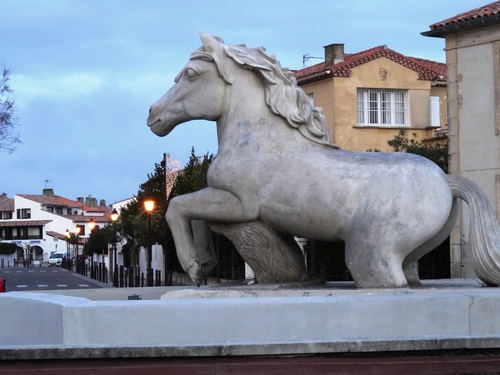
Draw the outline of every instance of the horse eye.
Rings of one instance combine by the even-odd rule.
[[[184,75],[186,77],[189,79],[193,79],[194,78],[198,75],[196,71],[190,68],[189,68],[185,70]]]

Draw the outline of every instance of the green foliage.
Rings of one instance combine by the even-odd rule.
[[[426,142],[425,140],[419,141],[415,138],[417,137],[416,133],[412,133],[412,138],[408,137],[406,130],[400,130],[398,134],[392,140],[388,141],[388,145],[392,147],[395,152],[406,152],[416,154],[425,157],[438,165],[446,173],[448,173],[448,150],[447,143],[434,143]]]
[[[14,151],[16,147],[15,145],[21,143],[19,136],[15,129],[18,124],[18,120],[15,114],[16,112],[12,96],[13,92],[9,85],[9,70],[4,67],[2,71],[2,75],[0,78],[0,150],[6,151],[10,153]]]
[[[146,199],[151,199],[155,201],[155,207],[151,215],[151,237],[152,243],[158,243],[165,245],[166,241],[165,237],[166,229],[165,213],[167,205],[166,198],[165,170],[164,163],[155,163],[154,172],[148,175],[148,180],[140,185],[140,189],[135,197],[136,199],[121,209],[120,216],[118,221],[119,233],[127,242],[126,250],[130,252],[126,255],[126,259],[130,259],[135,264],[137,249],[141,246],[147,246],[149,242],[148,221],[148,217],[143,204]]]
[[[191,193],[207,187],[207,175],[208,169],[214,158],[212,154],[206,154],[201,158],[195,155],[195,151],[192,147],[189,161],[184,168],[181,173],[178,173],[167,201],[167,207],[170,200],[177,196]],[[167,262],[170,264],[169,268],[181,271],[182,269],[178,260],[173,239],[169,228],[167,228],[166,240],[168,249],[168,258]]]
[[[182,173],[177,176],[169,198],[170,199],[176,196],[191,193],[207,187],[207,175],[208,169],[213,160],[213,155],[207,153],[201,159],[195,155],[194,148],[192,148],[190,158],[188,163],[183,170]]]
[[[107,253],[108,249],[108,244],[114,243],[115,239],[115,223],[110,224],[102,228],[96,227],[92,230],[90,234],[89,239],[85,244],[83,250],[85,254],[90,255],[96,253],[98,254]]]
[[[148,217],[144,209],[143,202],[147,199],[153,199],[156,205],[151,215],[151,235],[153,243],[160,243],[167,249],[169,269],[180,269],[176,256],[175,247],[172,236],[165,219],[165,215],[170,199],[178,195],[194,192],[207,186],[207,180],[206,176],[208,168],[213,159],[212,155],[206,155],[201,159],[195,156],[194,148],[192,148],[190,159],[182,172],[178,174],[170,195],[167,200],[166,191],[166,175],[168,166],[163,162],[155,163],[154,172],[147,175],[148,179],[144,183],[140,184],[136,199],[121,209],[120,215],[117,225],[120,236],[127,241],[124,252],[129,251],[125,258],[133,263],[136,258],[138,248],[149,244]]]
[[[0,243],[0,254],[6,254],[6,255],[15,253],[17,246],[15,243]]]
[[[155,165],[154,172],[148,175],[148,180],[141,184],[135,200],[121,209],[120,216],[116,225],[120,237],[126,240],[126,245],[122,248],[126,259],[135,264],[138,247],[148,245],[148,236],[147,215],[143,207],[143,203],[146,198],[151,198],[157,203],[151,217],[152,239],[153,243],[161,243],[166,250],[168,271],[176,270],[182,272],[177,256],[173,239],[165,219],[165,214],[170,200],[177,196],[191,193],[207,187],[207,172],[215,156],[207,153],[202,157],[196,157],[194,148],[192,148],[190,158],[183,170],[177,174],[169,196],[166,196],[166,175],[168,166],[163,162]],[[218,235],[214,235],[214,242],[218,248],[218,254],[219,264],[217,268],[224,277],[244,277],[244,262],[230,241],[225,237]]]

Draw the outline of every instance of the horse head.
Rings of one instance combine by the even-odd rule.
[[[174,86],[150,107],[147,124],[156,135],[165,136],[171,132],[176,125],[190,120],[201,119],[216,121],[224,112],[224,108],[227,103],[227,87],[230,82],[224,71],[224,67],[221,61],[221,40],[208,34],[201,34],[203,47],[193,52],[189,61],[174,80]]]
[[[273,114],[285,119],[290,126],[300,131],[302,135],[312,141],[332,147],[338,147],[330,143],[326,122],[319,108],[313,108],[303,90],[297,86],[292,72],[287,68],[283,68],[273,55],[267,55],[264,47],[248,48],[244,45],[228,46],[219,38],[206,33],[200,33],[203,46],[193,52],[189,61],[175,79],[175,85],[151,107],[147,124],[157,136],[165,136],[178,124],[195,119],[203,119],[216,121],[226,114],[230,101],[235,96],[229,93],[229,89],[236,81],[243,82],[242,89],[236,96],[242,96],[236,100],[247,102],[250,94],[250,81],[238,80],[246,72],[250,72],[262,83],[258,87],[266,105]]]

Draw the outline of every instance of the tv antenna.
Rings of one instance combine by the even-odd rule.
[[[310,56],[308,52],[307,54],[304,54],[302,59],[303,61],[303,66],[305,67],[306,62],[308,62],[308,60],[313,59],[323,59],[321,60],[325,59],[322,57],[318,57]]]

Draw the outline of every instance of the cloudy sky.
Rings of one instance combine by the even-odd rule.
[[[0,152],[0,191],[12,197],[16,194],[41,194],[44,187],[54,188],[56,194],[72,199],[91,195],[110,204],[136,194],[140,183],[144,182],[165,153],[185,166],[193,146],[198,155],[217,152],[215,124],[203,121],[182,124],[165,138],[156,137],[146,126],[147,110],[173,83],[173,79],[187,61],[192,51],[201,45],[199,31],[209,32],[222,38],[228,44],[245,43],[248,47],[265,46],[269,53],[274,53],[283,66],[293,69],[302,69],[302,55],[307,54],[313,57],[323,57],[323,46],[333,43],[345,43],[345,52],[352,53],[385,44],[390,48],[406,55],[444,62],[444,39],[424,37],[419,33],[429,30],[430,24],[486,4],[488,0],[348,0],[219,0],[0,0],[0,63],[10,70],[10,84],[15,93],[20,135],[23,143],[11,154]],[[322,61],[310,59],[308,65]]]

